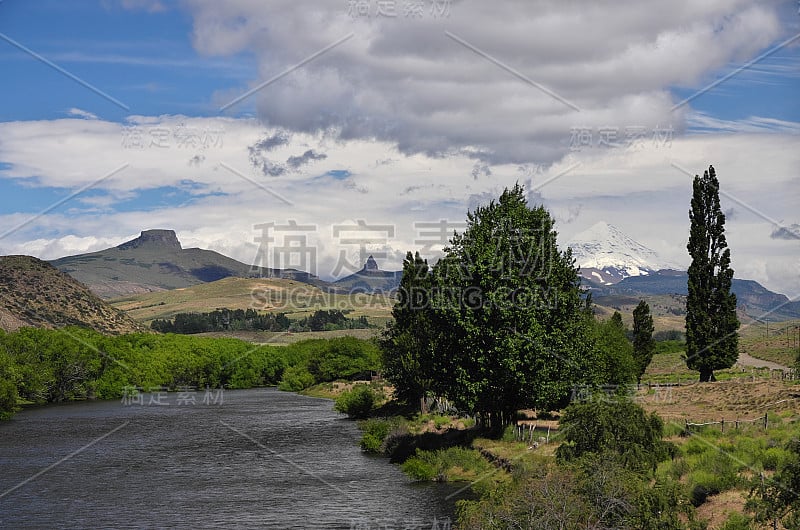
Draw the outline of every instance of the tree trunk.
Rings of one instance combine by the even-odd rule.
[[[713,370],[705,368],[700,370],[700,382],[716,382],[716,379],[714,375]]]

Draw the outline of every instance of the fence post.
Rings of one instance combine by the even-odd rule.
[[[765,412],[764,421],[764,429],[767,430],[768,426],[768,414],[769,413]]]
[[[723,418],[720,423],[721,423],[721,431],[724,435],[724,428],[725,422],[724,418]]]

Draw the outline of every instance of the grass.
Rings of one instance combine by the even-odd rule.
[[[366,340],[379,336],[381,332],[381,328],[369,328],[367,329],[355,329],[324,331],[294,332],[240,331],[212,332],[197,334],[195,336],[218,338],[234,338],[258,344],[269,344],[279,346],[283,346],[300,341],[312,339],[329,339],[339,337],[353,337]]]
[[[326,293],[314,286],[293,280],[272,278],[238,278],[232,277],[213,282],[177,289],[147,293],[110,300],[111,305],[126,312],[135,319],[146,324],[156,319],[170,319],[177,313],[208,312],[219,308],[238,309],[252,308],[269,312],[284,312],[291,318],[298,319],[309,315],[318,309],[352,309],[348,317],[355,318],[364,315],[374,324],[383,325],[389,320],[394,299],[384,294],[355,294],[351,295]]]
[[[417,451],[416,455],[408,459],[401,465],[401,469],[413,479],[423,481],[454,482],[470,482],[496,474],[496,468],[484,458],[478,450],[459,447],[451,447],[435,451]]]
[[[669,400],[648,402],[646,408],[657,412],[678,410],[695,416],[711,410],[712,419],[726,418],[725,432],[717,425],[693,429],[691,437],[681,436],[685,422],[665,418],[665,438],[675,443],[678,448],[674,458],[660,463],[655,472],[656,480],[678,484],[688,501],[697,507],[696,517],[708,523],[708,528],[745,528],[744,506],[752,486],[762,472],[768,477],[788,461],[791,455],[784,447],[789,440],[800,436],[800,417],[795,396],[800,395],[800,386],[788,382],[763,379],[745,381],[740,379],[727,382],[700,384],[677,388]],[[534,447],[508,436],[501,439],[476,437],[468,447],[453,447],[432,451],[418,451],[402,465],[403,471],[416,480],[460,482],[473,482],[476,493],[494,490],[512,478],[509,468],[524,469],[544,460],[552,463],[560,440],[556,429],[551,436],[551,443]],[[432,414],[416,415],[412,418],[373,419],[361,423],[364,450],[382,452],[385,439],[397,431],[420,434],[466,426],[457,418]],[[732,420],[762,416],[769,409],[769,427],[765,430],[762,422],[742,423],[736,429]],[[674,354],[666,354],[662,367],[680,358]],[[691,416],[692,421],[703,421],[702,417]]]
[[[800,350],[798,346],[798,329],[800,325],[800,320],[789,321],[766,324],[760,323],[754,323],[742,328],[740,332],[740,350],[756,358],[773,362],[790,367],[794,367]]]

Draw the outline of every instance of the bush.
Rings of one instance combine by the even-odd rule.
[[[710,472],[702,470],[693,471],[689,476],[689,480],[691,489],[690,498],[692,505],[697,507],[706,502],[708,496],[720,493],[723,489],[718,478]]]
[[[344,392],[335,400],[334,410],[347,414],[350,418],[367,418],[372,411],[376,401],[374,392],[368,385],[356,385],[352,390]]]
[[[751,523],[751,518],[741,514],[737,513],[732,513],[720,528],[720,530],[749,530],[752,528]]]
[[[624,396],[617,396],[612,399],[606,396],[589,401],[572,403],[566,410],[560,422],[565,442],[557,449],[556,456],[559,462],[563,463],[576,460],[587,454],[593,453],[597,454],[604,453],[615,457],[625,468],[642,472],[656,469],[657,463],[669,457],[675,450],[673,445],[663,441],[663,421],[654,413],[649,415],[639,406]]]
[[[691,490],[691,501],[694,506],[698,506],[704,503],[707,497],[736,487],[739,480],[737,475],[736,464],[727,454],[720,452],[715,449],[711,449],[697,459],[693,472],[689,473],[688,480]]]
[[[401,469],[416,480],[435,480],[439,481],[456,480],[471,480],[492,471],[493,467],[478,451],[459,447],[451,447],[435,451],[425,451],[417,449],[416,454],[401,465]]]
[[[283,374],[283,377],[278,386],[279,390],[294,392],[298,392],[313,385],[315,381],[314,377],[310,374],[304,366],[293,366],[286,369]]]
[[[784,464],[788,461],[791,456],[791,454],[783,448],[774,447],[765,450],[762,459],[762,465],[764,470],[775,471],[783,467]]]
[[[418,456],[407,459],[401,466],[402,471],[410,477],[416,480],[423,481],[430,481],[437,477],[436,469],[433,464]]]
[[[382,420],[372,419],[362,422],[360,426],[363,432],[362,438],[360,442],[361,449],[369,453],[382,453],[383,444],[389,433],[391,426],[390,421]]]

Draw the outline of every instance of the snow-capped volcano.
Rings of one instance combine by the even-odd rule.
[[[581,275],[593,281],[608,285],[613,284],[627,277],[645,275],[663,269],[677,269],[678,267],[660,258],[654,251],[634,240],[613,225],[601,221],[572,238],[567,244],[571,248],[577,264],[581,269]]]

